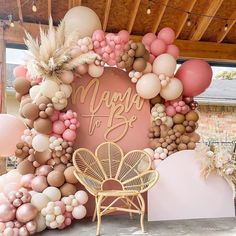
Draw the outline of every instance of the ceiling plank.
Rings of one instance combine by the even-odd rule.
[[[229,19],[235,19],[233,20],[227,21],[228,27],[226,31],[224,28],[223,28],[217,37],[217,42],[220,43],[222,42],[228,33],[234,25],[236,22],[236,10],[234,10],[234,12],[230,15]]]
[[[73,0],[73,2],[72,7],[79,6],[81,5],[82,1],[83,0]]]
[[[23,22],[23,16],[22,11],[21,0],[17,0],[18,13],[20,21]]]
[[[103,30],[106,31],[108,20],[110,11],[111,5],[112,0],[106,0],[106,4],[104,17],[103,24]]]
[[[188,40],[175,40],[175,44],[179,47],[180,51],[180,56],[183,58],[201,58],[207,60],[221,61],[228,62],[234,62],[235,64],[236,58],[236,44],[231,44],[211,42],[192,41]],[[39,33],[39,25],[32,23],[25,23],[21,24],[15,21],[15,27],[6,29],[3,36],[6,43],[24,44],[23,37],[24,39],[24,29],[30,33],[34,37],[38,37]],[[129,39],[136,41],[141,41],[142,36],[131,35]],[[46,25],[40,25],[45,30],[49,27]]]
[[[193,27],[192,31],[191,31],[189,39],[192,40],[196,41],[200,40],[210,24],[213,18],[217,12],[221,5],[224,0],[211,0],[210,2],[209,0],[209,5],[205,12],[202,14],[209,16],[213,16],[211,17],[200,17],[198,23],[197,21],[196,27]]]
[[[68,0],[68,10],[71,9],[73,4],[73,0]]]
[[[170,0],[164,0],[162,4],[159,4],[160,8],[160,13],[155,15],[157,16],[156,17],[155,22],[152,28],[152,32],[155,34],[156,33],[159,26],[161,22],[161,20],[163,16],[169,1]]]
[[[176,37],[177,39],[180,34],[183,28],[186,23],[187,19],[188,19],[189,15],[188,13],[190,13],[192,10],[194,6],[197,1],[198,0],[190,0],[192,1],[188,1],[188,5],[185,10],[188,12],[186,12],[184,12],[180,20],[179,19],[179,23],[180,21],[178,29],[176,31]]]
[[[129,22],[128,27],[127,29],[129,33],[131,33],[133,28],[134,22],[135,24],[135,19],[137,15],[138,10],[141,0],[136,0],[134,6],[133,12],[131,13],[131,17]]]
[[[48,17],[49,19],[52,15],[52,1],[50,0],[48,0]]]

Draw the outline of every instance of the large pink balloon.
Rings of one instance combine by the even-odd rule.
[[[163,40],[167,45],[168,43],[168,45],[173,43],[175,39],[175,32],[173,31],[174,30],[168,27],[166,27],[162,29],[161,28],[160,33],[159,31],[157,38]]]
[[[6,114],[0,114],[0,156],[9,156],[14,154],[16,145],[21,139],[24,130],[27,128],[23,122],[18,118],[12,115]]]
[[[206,62],[202,60],[196,59],[192,59],[183,63],[177,71],[175,77],[181,80],[183,85],[183,95],[193,97],[191,96],[196,96],[200,94],[205,91],[206,88],[208,88],[211,82],[212,78],[212,70],[209,64]]]

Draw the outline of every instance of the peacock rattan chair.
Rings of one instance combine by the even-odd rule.
[[[117,144],[110,142],[106,142],[99,145],[95,152],[95,156],[89,149],[81,148],[76,150],[73,155],[73,163],[76,169],[74,173],[77,178],[94,197],[95,195],[96,207],[94,212],[93,221],[97,218],[97,235],[100,235],[101,216],[116,211],[128,212],[132,219],[132,213],[140,214],[140,222],[142,231],[144,232],[144,224],[145,202],[141,194],[145,192],[153,186],[157,182],[159,175],[156,170],[151,170],[151,157],[146,152],[139,150],[130,151],[124,156],[121,148]],[[120,185],[120,190],[110,190],[105,188],[106,184],[111,181],[115,182]],[[125,205],[123,206],[116,206],[118,201]],[[106,204],[109,198],[112,198],[112,201]]]

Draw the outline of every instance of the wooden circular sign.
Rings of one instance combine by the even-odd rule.
[[[101,77],[97,78],[92,78],[87,74],[80,78],[79,78],[72,84],[73,90],[69,106],[73,111],[77,112],[80,123],[80,127],[78,130],[78,137],[75,144],[75,148],[82,147],[93,150],[101,143],[105,141],[110,141],[118,143],[123,148],[125,152],[134,149],[141,149],[148,146],[148,129],[150,125],[150,108],[149,101],[142,98],[136,93],[135,84],[131,83],[130,79],[125,71],[116,68],[107,67]]]

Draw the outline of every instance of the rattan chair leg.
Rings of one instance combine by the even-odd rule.
[[[97,202],[97,207],[96,205],[97,211],[97,228],[96,235],[99,236],[100,234],[101,220],[101,207],[102,197],[104,196],[99,196]]]
[[[128,196],[127,199],[127,203],[128,209],[131,209],[131,204],[128,200]],[[132,212],[129,212],[129,216],[131,220],[133,219],[133,215]]]
[[[141,202],[141,208],[140,223],[142,232],[145,232],[144,226],[144,222],[145,208],[145,202],[141,194],[138,195],[138,196]]]
[[[93,223],[96,219],[97,211],[96,205],[97,207],[97,196],[95,196],[95,207],[93,216],[92,221]]]

